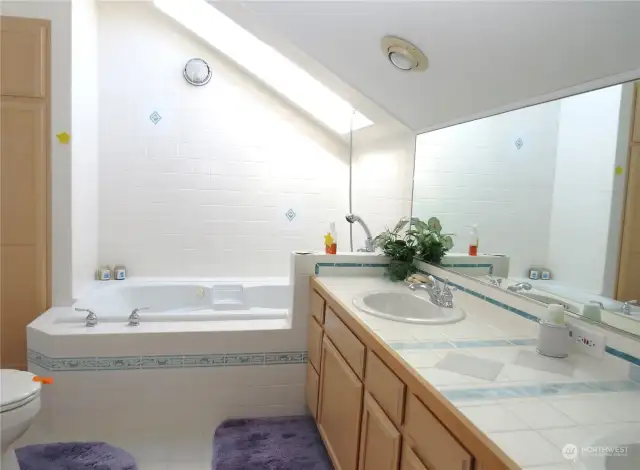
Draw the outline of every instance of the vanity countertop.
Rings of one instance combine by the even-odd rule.
[[[459,323],[439,325],[418,325],[383,319],[360,311],[351,303],[354,297],[365,292],[379,290],[407,291],[406,283],[393,283],[381,277],[322,277],[316,278],[349,313],[368,326],[372,332],[398,354],[409,367],[415,370],[519,465],[525,470],[566,470],[591,467],[574,466],[563,456],[562,449],[569,443],[581,448],[589,446],[599,436],[628,428],[629,432],[640,435],[640,383],[629,380],[629,363],[608,354],[600,358],[574,352],[566,359],[548,358],[535,353],[537,323],[462,292],[454,292],[456,306],[465,310],[467,317]],[[583,457],[582,461],[589,463],[589,457]]]

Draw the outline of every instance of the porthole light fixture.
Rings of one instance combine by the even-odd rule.
[[[411,43],[398,37],[392,36],[384,36],[381,42],[383,53],[394,67],[402,71],[422,71],[426,70],[428,63],[427,58],[421,50]]]
[[[196,86],[204,86],[210,81],[212,74],[211,69],[207,62],[199,58],[193,58],[188,61],[185,66],[183,72],[184,77],[189,84]]]

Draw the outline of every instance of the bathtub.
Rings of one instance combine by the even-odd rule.
[[[74,304],[72,310],[66,314],[56,316],[55,323],[83,323],[87,314],[74,309],[89,309],[96,313],[99,323],[128,323],[128,317],[135,308],[146,308],[139,312],[141,323],[170,322],[203,322],[235,320],[271,320],[288,318],[291,301],[291,288],[288,279],[271,278],[264,280],[167,280],[131,279],[124,281],[111,281],[100,283]]]

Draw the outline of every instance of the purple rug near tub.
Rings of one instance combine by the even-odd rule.
[[[26,446],[16,449],[16,455],[21,470],[83,470],[87,469],[112,470],[138,470],[134,458],[128,453],[121,449],[102,442],[73,442],[71,443],[56,443],[32,445]]]
[[[215,430],[213,445],[213,470],[334,470],[313,419],[306,416],[287,417],[248,419],[232,419],[224,422]]]

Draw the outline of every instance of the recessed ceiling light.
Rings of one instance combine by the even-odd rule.
[[[426,70],[428,63],[426,56],[414,45],[400,38],[392,36],[384,36],[381,42],[383,52],[390,62],[398,69],[404,71],[422,71]]]

